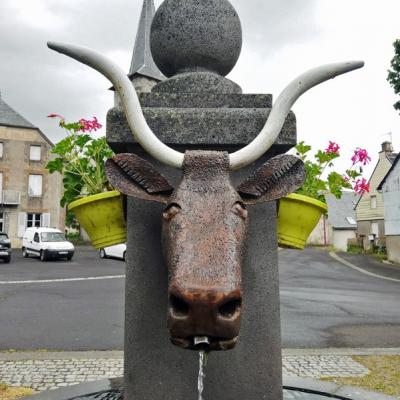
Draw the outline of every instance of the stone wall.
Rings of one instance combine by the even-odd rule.
[[[50,175],[45,167],[46,163],[51,157],[51,144],[39,130],[22,128],[0,126],[0,140],[4,145],[3,156],[0,160],[0,170],[3,174],[3,185],[2,190],[7,191],[11,190],[20,193],[20,204],[13,205],[9,204],[2,204],[1,211],[5,217],[4,229],[9,235],[11,239],[13,247],[20,247],[21,243],[21,232],[22,228],[18,229],[22,222],[22,213],[50,214],[49,226],[65,230],[65,210],[59,206],[59,202],[62,195],[62,177],[58,174]],[[32,197],[28,196],[29,175],[32,174],[42,175],[42,197]],[[30,161],[30,145],[41,145],[41,161]]]
[[[395,235],[397,236],[387,236],[386,239],[387,250],[388,260],[396,263],[400,264],[400,235]]]

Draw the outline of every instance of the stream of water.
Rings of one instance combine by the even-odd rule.
[[[205,368],[207,364],[207,355],[208,355],[204,350],[200,350],[202,351],[199,351],[199,364],[198,385],[198,400],[203,400],[204,381],[205,375]]]

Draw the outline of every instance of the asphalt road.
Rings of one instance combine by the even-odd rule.
[[[21,350],[43,349],[54,350],[118,350],[123,348],[124,277],[125,264],[117,260],[100,260],[96,252],[90,248],[79,248],[73,261],[41,262],[37,259],[23,259],[19,251],[14,251],[12,264],[0,264],[0,350],[16,349]],[[279,252],[281,288],[282,336],[283,348],[370,347],[400,347],[400,283],[387,281],[364,275],[345,266],[330,258],[326,251],[315,249],[308,249],[302,252],[286,250]]]
[[[371,347],[400,347],[400,282],[392,282],[362,274],[343,265],[332,259],[326,251],[319,249],[309,248],[302,252],[287,250],[280,251],[280,276],[281,298],[282,339],[284,348]]]
[[[112,350],[122,349],[123,338],[124,289],[125,278],[52,282],[0,285],[0,350],[11,349],[94,350]],[[80,247],[71,261],[57,261],[41,262],[35,258],[24,259],[19,251],[13,251],[13,261],[9,264],[0,264],[0,281],[17,281],[67,279],[124,275],[126,265],[120,260],[100,259],[96,251],[88,247]]]

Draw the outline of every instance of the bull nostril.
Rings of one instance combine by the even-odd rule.
[[[189,312],[189,304],[179,297],[175,296],[176,295],[171,294],[169,299],[171,308],[174,314],[179,317],[184,317],[188,316]]]
[[[237,298],[238,299],[232,299],[228,301],[219,307],[219,313],[222,317],[227,318],[231,318],[240,310],[242,302],[241,299]]]

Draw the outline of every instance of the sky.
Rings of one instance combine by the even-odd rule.
[[[395,149],[400,151],[400,115],[392,107],[397,98],[386,79],[393,52],[392,42],[400,36],[400,0],[365,1],[361,0],[231,0],[241,18],[243,33],[243,46],[241,56],[235,68],[228,77],[238,83],[245,93],[271,93],[276,97],[291,80],[308,69],[327,63],[350,60],[364,60],[366,64],[364,68],[337,78],[315,88],[300,98],[293,108],[298,120],[298,139],[312,145],[315,150],[325,148],[330,139],[341,144],[342,156],[336,168],[343,170],[350,166],[350,158],[354,147],[367,148],[376,164],[381,142],[390,139],[390,131]],[[107,90],[111,86],[107,80],[86,66],[50,50],[45,46],[48,40],[59,41],[83,45],[97,50],[110,57],[128,72],[141,8],[142,0],[0,0],[0,92],[5,101],[43,131],[55,142],[63,138],[63,133],[54,121],[45,117],[51,113],[63,114],[69,121],[96,116],[104,123],[107,110],[113,106],[113,93]],[[365,170],[367,176],[372,170],[371,166]],[[155,0],[156,8],[162,0]]]

